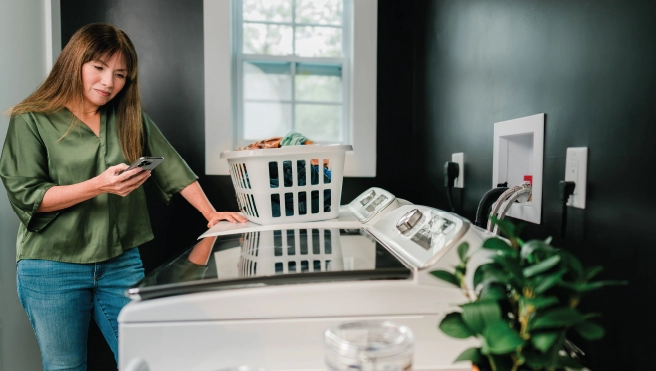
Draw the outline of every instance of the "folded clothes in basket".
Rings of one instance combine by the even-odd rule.
[[[310,202],[307,201],[307,192],[300,192],[297,194],[298,200],[298,212],[294,213],[294,193],[284,191],[285,215],[290,216],[298,214],[316,213],[320,211],[320,206],[319,199],[323,198],[323,211],[327,212],[331,211],[331,189],[325,189],[322,191],[318,190],[310,191]],[[321,179],[320,171],[318,165],[310,164],[310,184],[314,185],[331,183],[331,172],[327,167],[322,167],[323,179]],[[270,188],[278,188],[281,186],[278,171],[278,167],[276,162],[269,162]],[[283,161],[283,186],[293,186],[292,161]],[[299,161],[297,168],[297,172],[298,186],[305,186],[307,181],[305,161]],[[280,199],[276,200],[274,195],[272,202],[272,212],[273,216],[281,216]]]

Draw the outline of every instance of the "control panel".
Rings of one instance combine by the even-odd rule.
[[[469,222],[455,214],[424,206],[414,205],[406,205],[398,208],[383,217],[374,224],[364,228],[384,245],[388,246],[407,261],[418,268],[422,268],[433,264],[459,241],[469,227]]]
[[[362,223],[366,223],[372,219],[377,214],[386,208],[396,200],[396,197],[389,192],[380,188],[372,187],[363,193],[346,206],[348,210],[352,212],[358,219]]]

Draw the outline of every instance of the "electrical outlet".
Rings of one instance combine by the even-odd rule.
[[[453,152],[451,161],[457,163],[459,167],[459,174],[455,181],[454,188],[464,188],[464,153],[454,153]]]
[[[572,147],[567,149],[566,158],[565,181],[572,181],[576,183],[574,190],[567,203],[568,206],[572,206],[576,208],[585,209],[586,201],[587,163],[588,151],[588,147]]]

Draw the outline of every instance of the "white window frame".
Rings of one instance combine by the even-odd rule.
[[[232,82],[236,67],[233,60],[232,9],[232,0],[204,0],[204,51],[205,93],[205,135],[206,175],[229,175],[229,168],[226,160],[220,158],[220,152],[232,150],[236,147],[236,131]],[[376,173],[376,91],[377,69],[377,0],[351,0],[351,29],[353,33],[350,54],[351,58],[348,71],[350,75],[344,82],[350,84],[350,94],[345,98],[349,113],[347,120],[351,123],[347,135],[354,150],[347,153],[345,161],[344,176],[375,177]]]
[[[348,26],[352,25],[350,0],[343,0],[345,4],[342,18],[344,24],[339,27],[343,34],[342,57],[306,57],[294,55],[287,55],[283,56],[271,55],[245,54],[241,48],[243,44],[243,32],[235,32],[232,46],[235,57],[234,65],[236,69],[234,76],[235,92],[234,97],[243,97],[243,88],[244,78],[243,69],[245,61],[260,62],[279,62],[290,63],[291,87],[291,100],[285,100],[284,103],[292,103],[291,119],[292,130],[296,131],[295,105],[300,103],[337,105],[341,107],[342,116],[341,131],[341,144],[350,144],[350,122],[349,97],[351,84],[349,83],[350,75],[349,67],[351,47],[351,34]],[[300,101],[295,98],[295,88],[296,64],[321,64],[338,65],[342,68],[342,102],[324,102]],[[244,99],[235,99],[235,111],[233,115],[237,128],[234,139],[236,146],[246,146],[254,141],[244,139]],[[236,26],[232,30],[239,29],[244,24],[243,12],[237,5],[233,10],[233,20],[236,20]],[[282,24],[292,27],[304,26],[305,24],[296,23],[294,11],[292,14],[292,22],[274,22],[278,24]],[[320,138],[310,138],[317,143],[324,143]],[[233,4],[241,3],[245,0],[232,0]],[[258,24],[275,23],[273,22],[257,21]],[[320,24],[306,24],[309,26],[325,26]]]

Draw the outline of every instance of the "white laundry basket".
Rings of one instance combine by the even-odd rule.
[[[338,217],[341,195],[345,153],[353,148],[349,145],[302,145],[277,148],[222,152],[221,157],[227,159],[239,206],[249,220],[264,225],[323,220]]]

